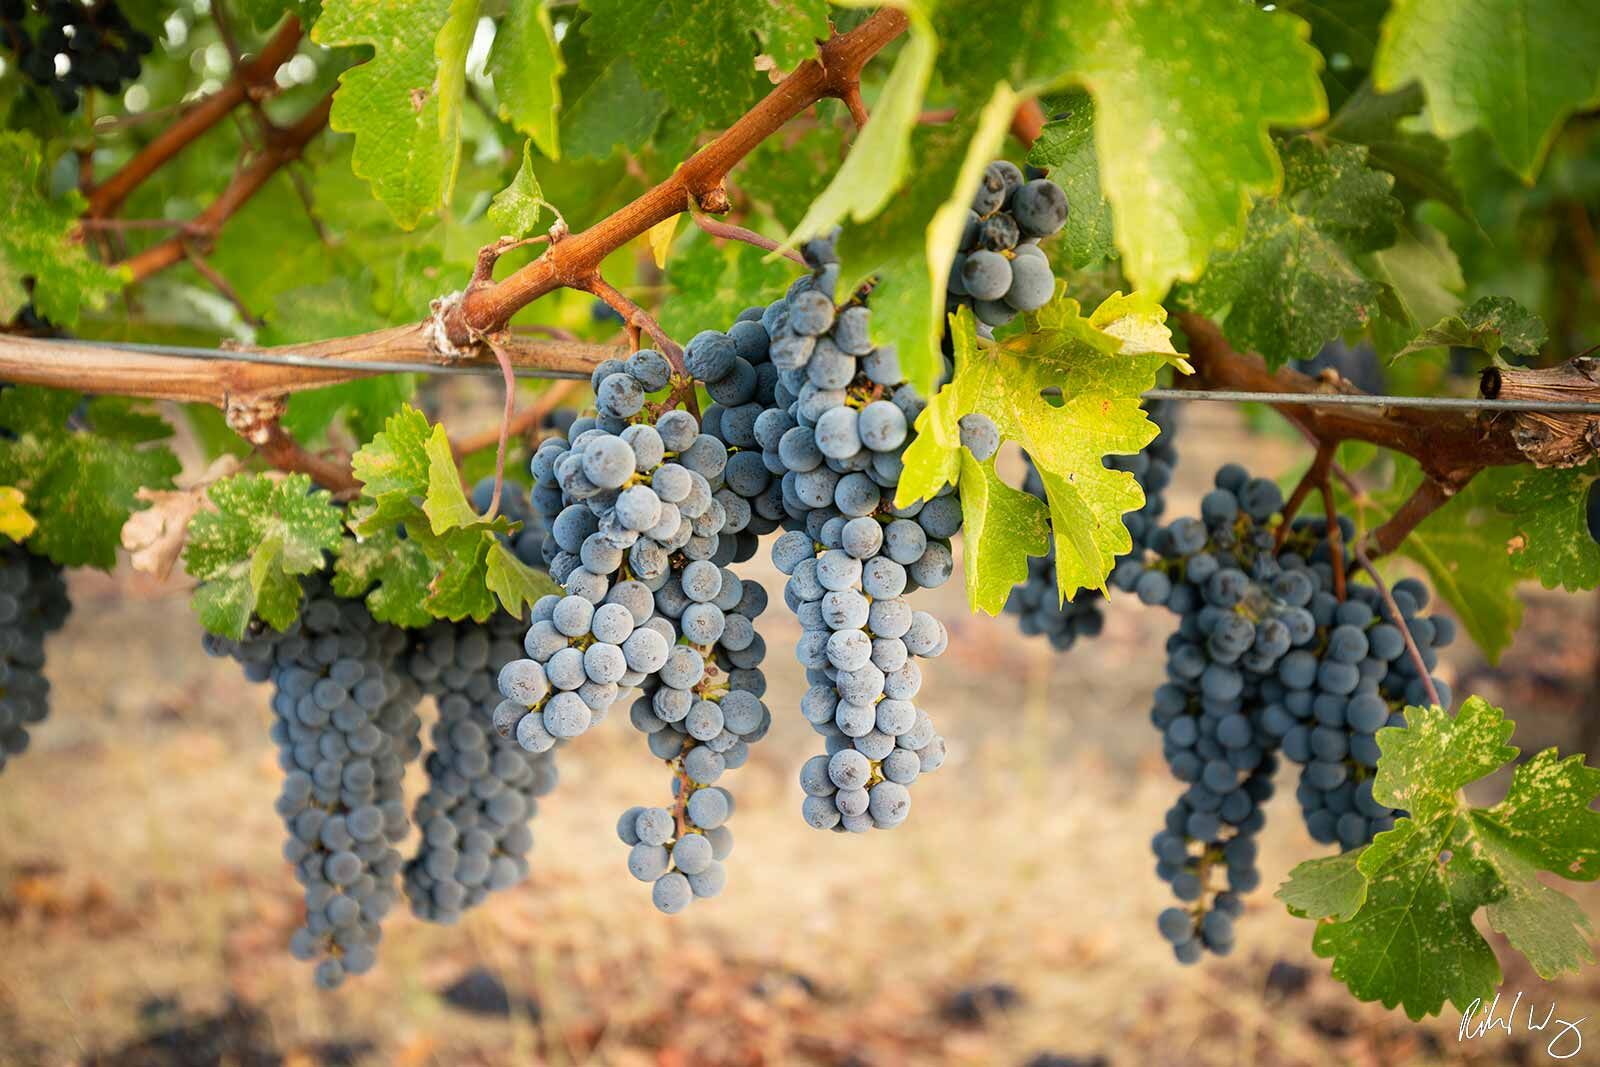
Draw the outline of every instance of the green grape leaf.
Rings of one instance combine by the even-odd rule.
[[[906,180],[912,157],[912,137],[932,69],[937,44],[925,19],[913,13],[909,40],[901,51],[882,88],[871,117],[853,143],[849,155],[785,241],[795,247],[808,238],[825,232],[849,218],[860,223],[879,214]]]
[[[429,462],[427,488],[422,510],[428,518],[432,532],[436,535],[477,523],[479,518],[466,495],[444,426],[437,423],[426,445],[426,452]]]
[[[1105,455],[1136,453],[1153,439],[1158,429],[1145,416],[1139,400],[1169,356],[1161,351],[1142,351],[1109,331],[1131,315],[1159,325],[1166,314],[1153,300],[1117,295],[1086,319],[1075,301],[1061,296],[1035,316],[1035,331],[979,347],[970,308],[950,319],[956,371],[950,383],[941,388],[916,421],[916,437],[904,455],[905,465],[897,493],[898,504],[931,497],[946,483],[958,483],[963,472],[958,420],[975,411],[991,417],[1003,437],[1019,444],[1034,462],[1045,485],[1060,594],[1069,600],[1081,588],[1102,588],[1116,557],[1130,550],[1133,543],[1120,516],[1143,506],[1143,496],[1133,475],[1104,467]],[[1024,565],[1028,536],[1013,541],[1024,548],[1015,557]],[[983,530],[988,521],[969,518]],[[1148,329],[1125,331],[1137,337]]]
[[[1488,480],[1475,479],[1420,524],[1401,543],[1395,554],[1409,558],[1425,569],[1437,594],[1449,604],[1469,635],[1492,664],[1497,662],[1521,624],[1524,608],[1516,588],[1522,576],[1511,561],[1510,546],[1517,533],[1515,524],[1499,510]],[[1422,469],[1410,457],[1394,456],[1395,474],[1390,486],[1351,498],[1339,487],[1340,508],[1353,517],[1361,531],[1370,531],[1393,515],[1423,481]]]
[[[1351,851],[1303,862],[1291,870],[1289,878],[1275,894],[1295,917],[1317,919],[1331,917],[1348,920],[1358,912],[1366,900],[1367,882],[1358,869],[1359,851]]]
[[[375,50],[373,58],[342,73],[330,117],[332,129],[356,135],[352,163],[355,173],[366,180],[400,226],[408,230],[450,198],[459,161],[460,123],[466,51],[471,41],[477,6],[473,0],[395,0],[380,5],[353,0],[328,0],[312,34],[317,43],[330,47],[368,45]]]
[[[495,610],[496,595],[506,610],[518,615],[528,590],[550,591],[497,553],[519,525],[501,514],[488,522],[476,515],[464,491],[443,425],[430,426],[423,414],[407,406],[389,420],[384,430],[352,458],[354,476],[363,483],[363,499],[353,512],[350,527],[364,539],[381,538],[403,527],[406,540],[426,559],[426,574],[421,575],[421,607],[433,617],[457,620],[469,616],[482,622]],[[417,597],[420,564],[411,557],[393,562],[394,576],[406,596]]]
[[[89,257],[84,243],[72,239],[86,202],[75,190],[53,200],[40,192],[44,160],[40,145],[30,132],[0,132],[0,321],[8,321],[31,300],[24,279],[33,278],[32,302],[40,315],[63,327],[77,324],[83,303],[98,309],[124,284],[125,275],[120,269],[106,267]]]
[[[750,23],[753,12],[767,15],[763,0],[582,0],[589,17],[581,26],[592,47],[603,53],[628,56],[644,87],[660,93],[684,125],[697,131],[729,125],[755,102],[761,83],[755,64],[756,50]]]
[[[559,117],[561,106],[561,82],[564,66],[545,0],[526,0],[511,5],[499,24],[487,65],[498,97],[500,117],[535,142],[546,158],[560,158]]]
[[[1215,4],[1200,0],[1170,0],[1164,3],[1080,6],[1065,29],[1069,43],[1066,67],[1094,95],[1096,118],[1094,133],[1102,183],[1112,206],[1124,271],[1136,289],[1163,295],[1174,281],[1198,279],[1215,246],[1236,244],[1243,234],[1252,194],[1271,194],[1280,187],[1283,172],[1268,134],[1269,126],[1311,126],[1326,115],[1326,98],[1317,74],[1322,60],[1307,40],[1306,24],[1282,13],[1260,11],[1253,4]]]
[[[1423,331],[1396,353],[1396,358],[1439,346],[1458,346],[1478,349],[1496,358],[1504,349],[1521,356],[1535,356],[1548,339],[1548,332],[1541,318],[1509,297],[1482,297],[1459,314],[1444,317]]]
[[[1423,85],[1433,130],[1442,138],[1454,138],[1476,128],[1486,132],[1510,168],[1531,185],[1565,117],[1600,95],[1600,75],[1594,59],[1600,52],[1600,21],[1591,5],[1563,0],[1456,0],[1445,5],[1432,0],[1395,0],[1384,22],[1373,77],[1379,90],[1389,92],[1415,81]]]
[[[1484,495],[1509,516],[1515,532],[1511,542],[1510,565],[1520,572],[1534,574],[1547,589],[1561,588],[1571,592],[1593,588],[1600,583],[1600,549],[1588,527],[1588,497],[1600,471],[1592,467],[1581,469],[1539,469],[1529,466],[1491,468],[1479,474],[1474,481],[1482,480]]]
[[[1466,218],[1471,212],[1450,169],[1450,146],[1432,134],[1418,131],[1403,123],[1422,111],[1422,93],[1415,85],[1390,94],[1379,93],[1364,82],[1321,130],[1322,135],[1340,142],[1364,145],[1368,150],[1368,163],[1395,176],[1398,186],[1420,196],[1434,198]]]
[[[1047,121],[1026,160],[1032,165],[1050,169],[1050,176],[1066,193],[1070,209],[1066,223],[1057,240],[1066,247],[1071,265],[1081,270],[1116,256],[1111,206],[1102,193],[1099,164],[1094,144],[1094,114],[1092,98],[1085,92],[1074,91],[1048,96],[1042,102],[1047,114],[1065,116]]]
[[[0,534],[17,542],[24,541],[37,527],[37,521],[27,509],[25,505],[25,495],[21,490],[11,486],[0,487]]]
[[[0,441],[0,483],[22,490],[38,524],[29,541],[31,549],[64,566],[93,566],[107,571],[115,565],[121,529],[131,513],[146,506],[135,495],[140,487],[169,488],[181,465],[171,450],[163,445],[151,447],[148,443],[170,435],[170,428],[153,415],[132,410],[126,400],[98,400],[83,406],[77,427],[67,425],[83,400],[79,394],[30,386],[12,386],[0,393],[0,425],[13,436]]]
[[[1001,84],[972,125],[956,122],[919,141],[918,157],[929,162],[883,212],[866,224],[848,228],[840,239],[841,291],[849,291],[868,276],[876,274],[879,296],[873,303],[872,328],[878,343],[896,345],[901,368],[908,381],[926,396],[936,387],[945,366],[939,343],[944,329],[947,280],[974,192],[982,173],[1000,147],[1015,109],[1016,94]]]
[[[1377,354],[1389,357],[1413,338],[1423,323],[1436,321],[1457,311],[1465,285],[1460,263],[1442,232],[1426,226],[1402,228],[1396,243],[1370,255],[1365,272],[1382,286],[1377,303],[1381,314],[1370,322],[1370,334]],[[1444,348],[1431,350],[1436,354],[1444,354]]]
[[[430,465],[427,444],[431,431],[425,415],[408,405],[386,421],[385,428],[352,457],[352,476],[363,483],[363,494],[381,502],[386,497],[420,498],[426,494]],[[357,530],[362,534],[376,532],[378,528],[364,523]]]
[[[1003,609],[1013,587],[1028,579],[1028,556],[1042,556],[1048,551],[1050,532],[1046,505],[1036,497],[1008,486],[996,472],[993,458],[980,462],[964,448],[959,453],[963,531],[962,548],[968,600],[973,609],[997,616]]]
[[[346,538],[336,564],[332,585],[335,593],[343,597],[365,596],[365,603],[375,619],[408,628],[422,627],[433,621],[433,616],[422,606],[435,568],[416,541],[400,537],[392,527],[362,538]]]
[[[584,31],[591,20],[586,19],[572,23],[562,41],[562,53],[566,68],[559,87],[563,105],[559,125],[559,141],[567,159],[607,159],[618,150],[635,151],[650,140],[668,107],[662,93],[644,87],[633,61],[625,54],[596,45]]]
[[[787,72],[816,56],[818,43],[828,38],[830,30],[828,0],[740,0],[731,6],[740,7],[746,25],[757,33],[778,71]]]
[[[1235,347],[1260,353],[1273,369],[1290,360],[1312,358],[1327,340],[1365,324],[1373,315],[1380,288],[1362,272],[1356,257],[1393,244],[1402,207],[1390,194],[1393,177],[1367,167],[1365,149],[1345,144],[1324,148],[1306,137],[1289,142],[1283,153],[1284,187],[1280,195],[1259,200],[1250,215],[1243,244],[1237,250],[1215,254],[1201,282],[1179,294],[1184,305],[1215,318]]]
[[[488,218],[507,236],[522,237],[531,233],[537,226],[546,202],[533,168],[532,155],[532,141],[524,144],[522,162],[510,185],[494,195],[488,209]]]
[[[215,510],[200,510],[191,521],[183,557],[188,573],[203,583],[194,593],[193,604],[202,624],[211,632],[234,638],[241,637],[253,615],[279,630],[285,630],[298,614],[301,597],[300,576],[323,569],[325,554],[339,549],[344,517],[327,492],[313,489],[309,477],[300,473],[286,476],[237,474],[214,483],[206,493]]]
[[[1593,962],[1590,923],[1575,901],[1539,880],[1540,871],[1583,883],[1600,877],[1600,813],[1588,810],[1600,789],[1600,771],[1584,766],[1582,755],[1561,759],[1553,748],[1516,767],[1504,800],[1490,808],[1471,806],[1460,791],[1517,758],[1518,750],[1507,743],[1514,727],[1501,710],[1474,695],[1454,717],[1440,708],[1407,707],[1405,728],[1383,728],[1377,735],[1382,755],[1374,785],[1374,799],[1410,814],[1353,856],[1367,891],[1353,914],[1345,912],[1318,924],[1313,943],[1317,955],[1333,960],[1333,972],[1359,999],[1402,1007],[1413,1020],[1440,1012],[1446,1000],[1465,1010],[1472,1000],[1489,996],[1503,977],[1493,951],[1473,923],[1479,909],[1546,980]],[[1278,895],[1302,900],[1318,896],[1314,887],[1294,885],[1302,864]]]
[[[521,561],[505,543],[496,540],[490,546],[486,562],[485,584],[496,596],[506,611],[521,618],[542,596],[551,594],[562,595],[563,589],[546,571],[534,569]]]

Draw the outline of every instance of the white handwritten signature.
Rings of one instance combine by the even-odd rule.
[[[1496,1029],[1502,1029],[1507,1036],[1511,1036],[1518,1020],[1518,1008],[1523,995],[1519,990],[1504,1016],[1496,1015],[1502,998],[1497,992],[1485,1009],[1480,998],[1475,998],[1463,1012],[1458,1031],[1458,1042],[1478,1038]],[[1555,1024],[1555,1034],[1546,1047],[1546,1053],[1552,1058],[1562,1060],[1576,1056],[1582,1047],[1582,1033],[1579,1026],[1587,1017],[1571,1021],[1554,1017],[1556,1005],[1552,1000],[1544,1017],[1540,1020],[1532,1003],[1528,1008],[1525,1028],[1529,1031],[1542,1031]],[[1474,1019],[1482,1009],[1481,1018]]]

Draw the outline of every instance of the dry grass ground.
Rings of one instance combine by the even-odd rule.
[[[668,782],[625,721],[615,721],[563,754],[562,783],[539,813],[534,878],[448,929],[394,915],[376,971],[330,996],[283,949],[299,914],[298,889],[281,860],[265,690],[243,684],[233,664],[206,659],[179,585],[155,587],[130,576],[75,575],[76,614],[50,650],[56,709],[31,750],[0,778],[0,1065],[511,1064],[714,1065],[731,1064],[1020,1064],[1045,1051],[1120,1064],[1389,1064],[1542,1062],[1538,1035],[1457,1043],[1454,1018],[1421,1023],[1351,1000],[1309,950],[1310,930],[1259,891],[1250,902],[1235,956],[1180,970],[1156,935],[1153,915],[1168,902],[1152,872],[1147,842],[1174,794],[1146,717],[1168,619],[1119,603],[1101,640],[1062,657],[1017,636],[1011,620],[968,616],[956,587],[922,595],[951,626],[951,651],[930,668],[922,699],[951,743],[948,765],[916,786],[913,818],[900,830],[855,838],[813,833],[800,822],[795,769],[817,746],[796,712],[801,673],[788,654],[796,632],[765,560],[751,565],[775,596],[764,622],[776,725],[745,768],[726,781],[739,797],[729,884],[723,897],[667,919],[627,875],[614,819],[629,804],[663,802]],[[1569,743],[1595,645],[1588,600],[1537,596],[1509,674],[1485,673],[1467,648],[1452,649],[1452,682],[1468,674],[1544,743]],[[1190,508],[1235,431],[1223,414],[1197,412],[1173,508]],[[1319,853],[1302,832],[1290,787],[1273,801],[1261,859],[1269,888],[1296,862]],[[1516,968],[1505,984],[1568,1017],[1600,1016],[1600,984],[1588,976],[1547,984]],[[511,1011],[471,1012],[449,1004],[438,992],[479,968],[509,989]],[[1016,990],[1010,1009],[978,1013],[954,995],[993,982]],[[1291,451],[1253,442],[1258,468],[1288,464]],[[1578,892],[1590,914],[1600,912],[1596,893]],[[1531,681],[1515,669],[1526,661],[1542,665]]]

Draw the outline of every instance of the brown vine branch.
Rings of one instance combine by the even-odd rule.
[[[231,400],[249,400],[312,389],[369,376],[360,370],[253,363],[243,360],[207,360],[129,351],[88,342],[49,341],[18,335],[0,335],[0,379],[82,392],[210,404],[221,408]],[[267,353],[358,362],[403,362],[493,367],[494,359],[486,353],[469,359],[444,360],[435,352],[424,324],[413,324],[355,336],[261,350]],[[625,347],[509,336],[500,340],[515,367],[559,377],[587,378],[593,367],[605,359],[626,357]]]
[[[712,237],[722,240],[731,240],[743,242],[770,252],[781,252],[785,257],[802,266],[806,266],[803,256],[794,249],[785,247],[779,242],[747,228],[717,220],[699,211],[691,211],[691,217],[697,226]]]
[[[1519,447],[1512,420],[1481,417],[1475,413],[1404,408],[1280,405],[1274,409],[1320,447],[1348,440],[1364,441],[1415,458],[1425,474],[1423,486],[1408,504],[1368,536],[1365,549],[1375,556],[1392,551],[1412,529],[1456,494],[1480,471],[1492,466],[1519,465],[1527,461]],[[1312,377],[1286,367],[1272,373],[1258,355],[1235,352],[1215,323],[1198,313],[1182,312],[1177,317],[1189,339],[1190,360],[1197,372],[1192,377],[1194,386],[1255,392],[1352,393],[1358,390],[1340,378]]]
[[[840,97],[846,105],[859,132],[867,123],[870,117],[861,95],[858,83],[848,86]]]
[[[320,485],[336,494],[353,492],[359,488],[347,462],[339,462],[318,456],[308,451],[281,426],[281,418],[286,407],[282,397],[259,397],[248,399],[230,399],[223,405],[226,421],[230,428],[255,447],[264,460],[276,469],[307,474]]]
[[[184,259],[191,241],[196,242],[204,249],[213,241],[224,224],[254,196],[282,167],[299,158],[305,147],[326,125],[332,102],[331,93],[291,126],[270,131],[266,149],[236,172],[223,192],[195,218],[185,230],[142,251],[122,262],[133,282],[138,282]]]
[[[465,345],[473,335],[496,331],[520,308],[559,287],[585,289],[605,256],[718,188],[734,165],[794,116],[824,97],[844,98],[858,84],[861,70],[868,60],[907,28],[907,17],[899,10],[881,9],[851,32],[834,36],[820,46],[818,57],[802,64],[737,121],[676,169],[670,177],[591,227],[553,244],[542,256],[495,284],[470,291],[448,323],[451,341]]]
[[[242,102],[271,86],[278,67],[294,54],[302,35],[302,28],[297,18],[291,15],[255,57],[238,65],[229,81],[217,92],[195,104],[90,193],[87,216],[102,217],[113,214],[138,186],[191,143],[222,121]]]
[[[253,313],[228,280],[192,245],[186,245],[184,251],[189,264],[235,307],[244,321],[256,326],[262,325],[262,321]]]

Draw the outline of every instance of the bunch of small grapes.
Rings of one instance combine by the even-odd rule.
[[[1028,558],[1029,575],[1026,581],[1014,588],[1006,604],[1006,612],[1019,616],[1019,629],[1026,635],[1044,635],[1057,650],[1066,651],[1080,638],[1096,636],[1102,631],[1104,596],[1095,590],[1084,590],[1071,601],[1062,601],[1058,587],[1053,543],[1045,556]],[[1176,436],[1179,408],[1173,401],[1155,400],[1146,405],[1148,417],[1158,425],[1158,436],[1139,453],[1129,456],[1107,456],[1103,462],[1107,468],[1132,472],[1144,495],[1143,507],[1122,517],[1134,542],[1129,556],[1144,552],[1149,535],[1157,529],[1165,509],[1165,493],[1177,461]],[[1042,500],[1046,498],[1043,481],[1030,459],[1022,488]]]
[[[1059,231],[1068,217],[1068,201],[1060,187],[1046,177],[1027,181],[1015,164],[999,159],[985,169],[966,221],[947,282],[949,307],[971,306],[978,320],[990,328],[1006,324],[1020,311],[1032,311],[1046,305],[1054,294],[1055,280],[1050,264],[1037,242]]]
[[[430,787],[416,803],[413,818],[422,835],[416,856],[404,867],[404,887],[415,915],[432,921],[451,924],[493,890],[506,889],[526,879],[533,838],[530,822],[537,810],[537,799],[553,790],[558,778],[553,751],[535,754],[485,728],[489,710],[498,699],[497,674],[506,664],[520,657],[524,621],[501,612],[485,623],[439,621],[416,633],[404,667],[423,692],[437,698],[439,717],[432,731],[432,749],[424,762]]]
[[[632,808],[619,820],[619,837],[630,846],[629,871],[639,880],[651,882],[654,903],[663,912],[678,912],[694,898],[716,895],[726,879],[720,864],[732,848],[731,834],[723,824],[732,811],[732,795],[714,782],[746,762],[750,746],[765,737],[772,715],[761,700],[767,685],[760,667],[766,648],[753,624],[769,603],[763,587],[705,561],[692,561],[654,596],[654,615],[649,624],[670,634],[683,629],[661,669],[646,680],[630,712],[631,723],[646,736],[652,754],[667,762],[673,773],[673,810]],[[635,818],[645,810],[666,812],[673,832],[659,841],[660,817]],[[700,621],[707,605],[722,617],[721,629],[707,642],[714,628]]]
[[[547,595],[535,604],[523,645],[527,657],[509,660],[498,673],[498,689],[503,698],[493,710],[493,726],[503,737],[514,738],[525,750],[536,753],[549,752],[559,741],[576,738],[604,719],[623,690],[637,686],[667,660],[668,640],[657,629],[635,623],[635,616],[618,592],[630,585],[625,582],[605,591],[598,604],[584,594]]]
[[[725,506],[713,496],[727,462],[727,449],[716,437],[702,432],[693,414],[673,409],[651,422],[628,423],[616,433],[587,418],[573,422],[571,441],[555,436],[543,441],[530,464],[536,481],[535,502],[546,514],[550,532],[541,549],[552,576],[572,593],[600,603],[614,576],[625,566],[632,577],[656,587],[667,579],[672,555],[728,562],[733,549],[719,541],[726,518]],[[628,372],[617,370],[601,378],[601,388],[616,379],[634,380]],[[553,485],[562,499],[559,510],[549,510]]]
[[[1283,497],[1276,485],[1230,463],[1216,474],[1215,488],[1202,499],[1200,518],[1180,518],[1148,539],[1156,559],[1128,558],[1113,569],[1112,582],[1147,603],[1165,605],[1181,618],[1167,645],[1167,682],[1157,689],[1151,718],[1163,735],[1163,752],[1176,778],[1189,784],[1183,830],[1169,828],[1153,842],[1164,878],[1186,870],[1177,857],[1224,843],[1219,838],[1231,825],[1243,833],[1253,805],[1264,798],[1244,796],[1276,751],[1305,766],[1298,795],[1314,837],[1354,848],[1391,825],[1398,813],[1372,801],[1371,778],[1378,759],[1375,730],[1401,722],[1397,711],[1409,698],[1423,699],[1423,686],[1404,651],[1404,641],[1375,588],[1347,580],[1341,601],[1336,574],[1353,570],[1345,546],[1355,530],[1342,519],[1336,558],[1324,519],[1300,519],[1281,530]],[[1402,610],[1430,644],[1454,632],[1448,621],[1415,619],[1423,603],[1408,586]],[[1173,937],[1178,920],[1167,916],[1161,928],[1177,947],[1195,943],[1192,936]],[[1196,958],[1198,949],[1178,948],[1180,959]],[[1435,680],[1442,701],[1449,702],[1449,687]]]
[[[42,7],[44,23],[33,38],[24,25],[31,8],[24,0],[0,0],[0,45],[13,53],[18,69],[33,83],[49,91],[62,113],[76,111],[82,90],[93,87],[114,94],[141,75],[142,57],[151,52],[155,43],[147,34],[133,27],[116,3],[108,1],[87,5],[73,0],[46,0]]]
[[[43,673],[46,636],[60,628],[71,609],[60,567],[12,542],[0,543],[0,772],[9,760],[25,752],[30,742],[29,728],[43,721],[49,713],[49,684]]]
[[[283,852],[305,889],[306,921],[292,936],[289,950],[299,960],[319,959],[314,978],[321,988],[338,987],[348,975],[365,973],[375,964],[381,921],[395,903],[402,858],[395,846],[410,829],[402,791],[403,766],[420,752],[420,720],[414,711],[422,693],[399,666],[408,639],[400,629],[374,621],[362,600],[336,598],[324,577],[309,580],[298,620],[283,634],[258,626],[239,642],[207,636],[207,651],[239,660],[251,680],[271,680],[274,720],[270,732],[286,775],[276,807],[290,833]]]

